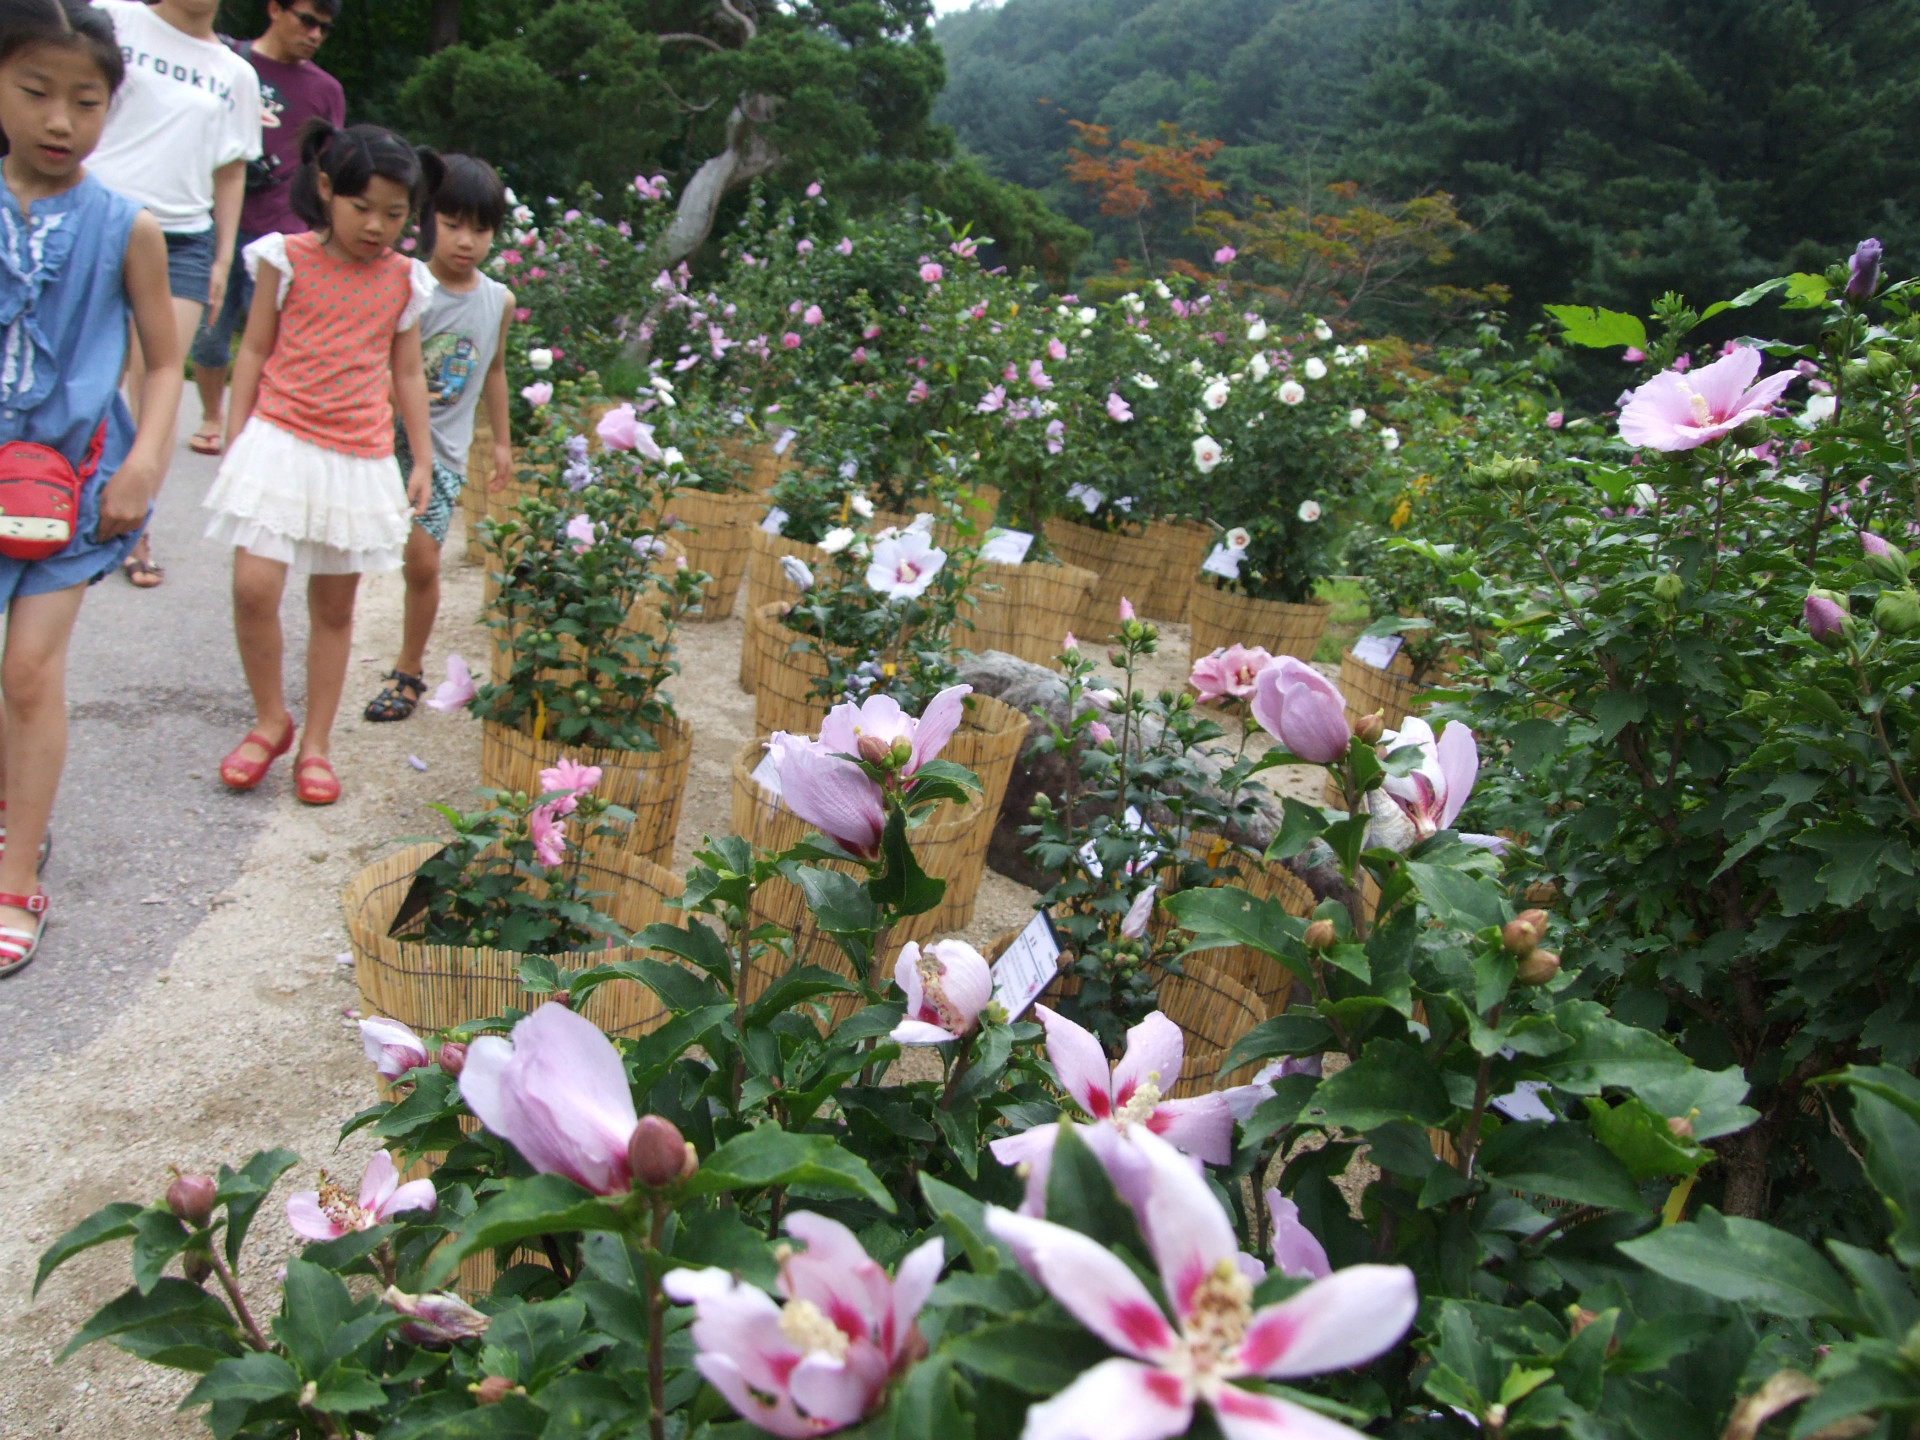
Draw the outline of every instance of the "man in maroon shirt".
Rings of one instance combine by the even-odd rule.
[[[263,158],[249,167],[236,251],[223,308],[201,325],[189,351],[203,408],[203,422],[188,444],[198,453],[216,455],[221,451],[224,433],[224,401],[234,333],[245,324],[254,288],[238,252],[266,233],[304,234],[309,227],[292,213],[287,190],[299,165],[300,134],[308,119],[318,116],[337,126],[344,124],[344,92],[339,82],[312,61],[333,26],[339,0],[267,0],[268,26],[259,39],[233,47],[250,61],[259,78],[262,100]]]

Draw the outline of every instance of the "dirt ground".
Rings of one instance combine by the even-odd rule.
[[[0,1227],[0,1440],[123,1440],[204,1434],[197,1417],[172,1413],[192,1379],[144,1366],[101,1343],[56,1366],[53,1358],[86,1316],[128,1284],[127,1246],[109,1245],[63,1267],[35,1299],[29,1293],[38,1254],[72,1224],[108,1201],[158,1197],[173,1167],[206,1172],[279,1144],[303,1155],[260,1214],[247,1243],[241,1277],[258,1312],[273,1312],[274,1273],[296,1249],[281,1212],[286,1191],[313,1187],[320,1166],[356,1177],[372,1148],[359,1140],[336,1152],[337,1126],[374,1096],[353,1021],[357,1001],[338,898],[351,875],[397,840],[439,831],[430,803],[466,804],[478,777],[480,730],[470,718],[424,710],[402,725],[343,720],[334,745],[345,798],[325,811],[297,805],[284,763],[267,780],[275,808],[233,883],[149,986],[90,1043],[12,1089],[0,1110],[6,1224]],[[685,628],[675,701],[697,735],[677,857],[683,866],[699,836],[728,828],[732,756],[752,735],[752,704],[736,683],[739,619]],[[449,554],[443,618],[429,660],[430,681],[444,675],[445,655],[458,651],[480,669],[490,641],[477,622],[482,572],[464,563],[457,529]],[[400,582],[394,575],[370,577],[363,590],[350,698],[380,673],[399,624]],[[1034,893],[987,871],[967,938],[979,944],[1026,921]],[[1148,683],[1176,685],[1187,673],[1186,627],[1167,626]],[[1294,776],[1305,794],[1318,784],[1319,771]]]

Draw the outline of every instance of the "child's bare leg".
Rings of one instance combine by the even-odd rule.
[[[233,594],[235,629],[240,656],[255,708],[257,731],[276,740],[287,735],[294,723],[286,703],[283,678],[284,639],[280,619],[280,607],[288,568],[285,563],[263,558],[238,547],[234,553]],[[241,746],[241,758],[256,763],[268,760],[268,751],[256,740]]]
[[[4,694],[6,771],[13,779],[7,810],[8,844],[0,862],[0,892],[25,896],[37,893],[38,851],[47,829],[68,747],[65,681],[69,637],[87,588],[82,585],[51,593],[15,598],[8,612],[5,656],[0,661],[0,694]],[[35,931],[39,919],[23,909],[0,906],[0,927]]]
[[[354,606],[359,575],[314,575],[309,578],[308,597],[310,624],[307,659],[308,688],[307,715],[298,758],[329,755],[330,735],[342,695],[350,657]]]
[[[145,359],[136,332],[131,326],[125,375],[126,393],[135,423],[139,422],[140,399],[146,370]],[[150,526],[149,532],[143,533],[126,560],[129,576],[139,588],[152,588],[160,583],[159,575],[144,568],[151,565]],[[190,339],[196,331],[205,307],[202,303],[176,297],[172,301],[179,334]],[[156,486],[154,499],[157,504],[159,487]],[[168,444],[169,451],[174,440],[170,434]]]
[[[402,649],[394,668],[406,675],[420,676],[424,675],[425,653],[437,615],[440,600],[441,546],[421,525],[411,525],[404,560],[405,596]]]

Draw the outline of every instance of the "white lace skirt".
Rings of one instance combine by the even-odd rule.
[[[364,459],[321,448],[257,417],[251,417],[227,453],[203,505],[214,514],[205,536],[314,575],[365,573],[400,569],[412,520],[403,482],[393,458]]]

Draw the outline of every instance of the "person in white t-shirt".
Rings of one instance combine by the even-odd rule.
[[[245,189],[245,163],[261,156],[261,94],[255,69],[215,37],[214,24],[220,0],[92,0],[113,22],[127,74],[88,169],[106,185],[142,205],[158,222],[167,242],[171,290],[180,335],[193,335],[206,308],[217,311],[224,298]],[[144,589],[161,583],[145,536],[123,567],[130,581]],[[129,356],[129,394],[138,395],[145,365],[136,341]]]

